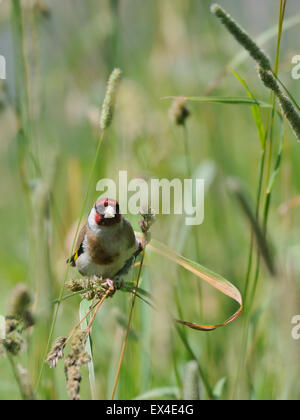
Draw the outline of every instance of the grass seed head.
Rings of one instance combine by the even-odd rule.
[[[32,302],[32,297],[29,290],[25,284],[19,283],[15,288],[12,293],[10,300],[9,309],[8,311],[11,317],[13,317],[23,322],[23,329],[26,329],[34,325],[35,321],[32,313],[29,308]]]
[[[259,76],[262,81],[266,87],[272,90],[278,96],[280,92],[280,87],[274,76],[272,72],[261,67],[259,67],[258,70]]]
[[[270,61],[268,57],[265,53],[255,42],[251,37],[231,16],[219,5],[215,3],[211,7],[211,11],[221,22],[232,35],[236,40],[239,43],[249,52],[253,59],[259,63],[259,65],[267,70],[271,70],[271,65]]]
[[[281,92],[279,96],[278,97],[280,105],[284,114],[286,118],[289,122],[291,127],[293,130],[298,142],[300,142],[300,115],[299,113],[290,99],[290,98]]]
[[[29,307],[31,305],[32,299],[30,294],[26,285],[22,284],[18,284],[13,291],[10,299],[9,310],[9,314],[5,320],[5,328],[6,332],[5,339],[1,341],[5,349],[10,353],[15,356],[21,351],[25,348],[25,342],[22,336],[22,332],[26,329],[34,325],[34,319]]]
[[[82,376],[79,367],[75,365],[74,366],[70,365],[65,371],[67,380],[67,391],[71,399],[77,401],[75,400],[80,400],[80,385],[82,378]]]
[[[277,97],[284,115],[291,127],[298,141],[300,141],[300,116],[299,112],[294,105],[289,97],[285,95],[279,84],[271,71],[268,71],[260,67],[258,71],[261,79],[265,86],[273,91]]]
[[[9,308],[9,313],[14,316],[20,317],[24,316],[23,315],[28,309],[31,304],[32,300],[31,295],[26,285],[24,284],[18,284],[13,291],[11,296]]]
[[[64,337],[61,337],[57,338],[52,347],[50,351],[46,360],[46,363],[48,363],[51,369],[52,368],[56,367],[58,361],[64,357],[64,349],[66,342],[66,338]]]
[[[183,396],[184,400],[200,400],[200,395],[199,374],[198,365],[196,361],[195,360],[191,360],[186,364],[184,376],[183,391]]]
[[[90,288],[91,286],[91,281],[89,278],[85,277],[82,278],[74,279],[73,279],[67,282],[66,283],[66,288],[70,290],[72,292],[79,292]]]
[[[106,94],[103,102],[100,120],[100,128],[103,130],[107,129],[110,125],[113,117],[117,89],[122,73],[120,69],[114,69],[109,78],[107,86]]]
[[[67,356],[65,360],[65,372],[67,383],[67,390],[69,395],[72,400],[80,400],[80,384],[82,377],[80,369],[82,365],[89,363],[91,359],[85,349],[87,338],[87,334],[83,331],[77,331],[74,336],[71,343],[71,352]]]
[[[82,292],[81,296],[86,299],[89,300],[96,298],[100,299],[105,293],[107,289],[107,286],[104,280],[100,277],[95,277],[89,278],[86,277],[82,278],[69,280],[66,284],[66,288],[73,292]]]
[[[155,211],[153,210],[149,207],[147,211],[146,211],[142,209],[140,210],[140,214],[143,218],[139,221],[139,225],[143,234],[145,242],[149,243],[151,239],[151,235],[150,231],[151,227],[155,222]]]
[[[177,125],[184,125],[186,120],[190,115],[190,112],[186,106],[186,102],[184,98],[175,98],[170,108],[169,113],[170,118],[173,123]]]
[[[21,323],[17,320],[12,318],[7,318],[6,321],[6,336],[2,343],[5,349],[14,356],[17,356],[20,351],[24,350],[25,346],[25,342],[19,330],[20,324]]]

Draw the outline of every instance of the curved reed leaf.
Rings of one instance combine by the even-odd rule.
[[[203,266],[182,256],[169,248],[159,241],[152,239],[150,243],[147,245],[147,249],[164,257],[172,261],[181,266],[209,284],[213,287],[232,299],[239,304],[239,309],[225,321],[219,324],[205,325],[198,324],[198,323],[175,319],[176,323],[201,331],[211,331],[215,329],[229,324],[239,317],[243,310],[243,303],[241,294],[239,290],[227,280]],[[136,232],[137,237],[141,235]]]

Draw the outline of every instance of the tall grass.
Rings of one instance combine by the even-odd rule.
[[[100,124],[100,134],[94,158],[92,163],[85,194],[82,205],[81,210],[69,256],[71,258],[75,251],[75,245],[84,214],[85,214],[90,192],[94,178],[94,175],[98,161],[102,144],[104,139],[104,135],[111,123],[117,86],[121,73],[119,69],[115,69],[112,73],[108,81],[106,94],[104,98],[101,115]],[[64,289],[66,281],[67,281],[70,269],[70,265],[68,263],[61,287],[59,297],[57,301],[51,326],[47,344],[43,358],[36,386],[36,393],[38,391],[42,377],[47,354],[50,348],[58,315],[59,310],[63,297]],[[98,309],[97,307],[95,312],[96,314]]]
[[[1,286],[0,313],[7,313],[6,301],[15,283],[27,282],[35,296],[33,307],[37,324],[26,332],[27,351],[0,361],[0,398],[68,399],[62,363],[53,372],[44,364],[49,347],[56,335],[64,335],[74,326],[86,330],[93,321],[93,331],[86,348],[92,359],[82,370],[81,397],[87,399],[114,398],[183,398],[219,399],[240,398],[270,399],[299,398],[300,392],[298,381],[299,351],[290,337],[290,320],[299,308],[298,222],[299,152],[293,133],[289,129],[274,90],[266,89],[249,57],[210,13],[208,5],[197,1],[133,2],[88,1],[79,5],[67,0],[62,4],[50,4],[46,13],[24,6],[19,0],[12,0],[10,12],[3,9],[0,28],[4,35],[9,27],[13,34],[15,80],[3,81],[14,103],[6,103],[0,114],[2,137],[0,156],[2,179],[0,266]],[[122,291],[92,307],[76,293],[64,292],[65,281],[78,275],[64,265],[74,246],[80,225],[97,194],[94,190],[95,178],[117,178],[118,169],[128,169],[129,177],[156,178],[186,178],[198,173],[202,163],[215,170],[205,194],[205,223],[191,231],[184,227],[182,218],[158,215],[144,259],[142,272],[135,268],[137,283],[128,283]],[[270,52],[271,74],[297,111],[298,84],[289,79],[290,57],[297,49],[297,1],[278,0],[270,9],[260,2],[237,2],[234,12],[225,0],[223,4],[251,33],[260,32],[254,43]],[[99,102],[105,95],[106,76],[115,65],[121,65],[124,74],[112,127],[99,131]],[[168,116],[169,100],[159,100],[168,95],[183,98],[191,114],[184,127],[172,127]],[[34,395],[28,393],[17,368],[19,362],[27,368],[35,389]],[[32,114],[33,82],[39,81],[39,113]],[[30,53],[34,36],[37,41],[35,52],[39,65],[36,80],[31,74],[33,58]],[[217,289],[229,292],[228,299],[200,282],[205,279]],[[134,227],[138,231],[138,217],[128,215]],[[219,319],[227,319],[232,313],[234,321],[226,326]],[[286,203],[286,213],[278,215],[277,209]],[[233,290],[223,278],[227,278],[238,288]],[[160,243],[173,246],[182,257]],[[250,18],[254,10],[263,20]],[[238,295],[236,289],[243,291],[243,303]],[[279,5],[278,23],[273,18]],[[260,53],[253,57],[265,63]],[[244,304],[243,319],[237,319]],[[192,276],[198,280],[194,288]]]

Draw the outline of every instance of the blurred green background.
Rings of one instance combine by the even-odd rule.
[[[246,91],[227,67],[242,49],[210,13],[210,0],[102,0],[22,1],[23,39],[31,129],[26,164],[34,205],[29,215],[20,175],[18,125],[15,107],[18,90],[15,81],[16,64],[11,21],[11,1],[0,2],[0,54],[5,56],[7,64],[7,80],[1,81],[0,98],[0,213],[1,232],[0,251],[0,314],[5,314],[12,290],[17,283],[26,283],[34,293],[37,325],[28,335],[28,349],[20,357],[35,384],[47,341],[53,310],[52,299],[58,296],[64,278],[65,266],[84,196],[99,134],[99,112],[109,74],[117,66],[123,71],[113,123],[105,137],[89,199],[89,207],[97,197],[95,182],[104,177],[118,179],[118,170],[127,170],[129,178],[186,178],[186,161],[183,130],[172,123],[169,117],[170,100],[162,100],[167,96],[247,96]],[[222,378],[227,378],[220,398],[300,399],[299,364],[300,341],[291,339],[292,317],[300,313],[299,204],[285,205],[300,194],[300,149],[293,134],[286,124],[284,154],[271,203],[268,236],[274,249],[277,277],[271,277],[263,263],[249,330],[249,344],[246,366],[237,377],[242,337],[242,319],[211,333],[185,330],[185,334],[212,387]],[[233,196],[225,187],[228,176],[238,177],[255,203],[261,149],[249,106],[187,103],[192,116],[186,121],[192,170],[206,179],[205,220],[196,230],[200,255],[196,251],[193,234],[184,224],[184,216],[158,216],[152,235],[172,248],[225,277],[242,291],[244,290],[250,239],[249,224]],[[121,399],[134,398],[153,389],[155,398],[180,397],[186,364],[191,358],[164,311],[156,313],[138,300],[121,373],[117,396]],[[148,254],[141,286],[152,292],[160,306],[176,315],[175,289],[180,298],[184,319],[204,323],[222,322],[236,310],[236,305],[212,288],[203,285],[203,317],[200,317],[199,298],[194,277],[166,260]],[[101,308],[93,328],[94,359],[98,399],[110,398],[131,301],[130,295],[119,292]],[[263,46],[274,62],[276,44],[279,1],[219,0],[221,4],[255,37],[274,27],[274,36]],[[297,100],[300,94],[300,82],[291,78],[292,57],[299,53],[299,23],[283,32],[279,65],[279,76]],[[39,398],[67,399],[63,366],[61,361],[53,373],[45,367]],[[248,57],[234,68],[245,79],[256,98],[268,102],[269,94],[258,78],[254,62]],[[54,336],[67,335],[78,319],[79,298],[75,297],[61,305]],[[3,357],[0,361],[0,399],[19,399],[19,393],[7,360]],[[300,13],[299,0],[287,0],[285,23]],[[82,399],[90,399],[87,369],[83,369]],[[51,199],[44,209],[40,191],[48,191]],[[276,122],[274,136],[276,154],[280,131]],[[208,397],[200,379],[201,399]],[[129,216],[136,230],[140,218]],[[70,278],[78,275],[71,269]]]

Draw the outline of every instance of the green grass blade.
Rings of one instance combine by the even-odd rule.
[[[214,397],[214,399],[219,400],[220,400],[224,389],[224,387],[227,381],[227,379],[228,378],[224,377],[220,379],[215,386],[213,391]]]
[[[211,96],[199,97],[186,97],[186,96],[182,98],[186,101],[196,102],[203,103],[219,104],[234,105],[243,105],[252,106],[254,105],[265,108],[271,108],[271,105],[265,102],[251,98],[243,97],[215,97]],[[164,99],[176,99],[176,97],[172,96],[163,98]]]
[[[213,391],[212,387],[210,383],[209,377],[205,370],[204,369],[200,364],[192,348],[187,340],[186,336],[183,332],[182,328],[180,328],[177,324],[175,327],[178,334],[185,348],[191,359],[197,361],[198,366],[199,374],[204,386],[209,399],[213,399]]]
[[[282,114],[277,113],[277,114],[280,119],[280,136],[279,147],[274,169],[269,182],[266,194],[271,194],[276,179],[280,168],[282,158],[284,141],[284,121],[281,115]]]
[[[94,369],[93,356],[91,338],[89,334],[88,336],[86,346],[86,350],[89,355],[91,359],[91,360],[88,364],[89,376],[89,380],[91,392],[92,399],[95,400],[96,398],[96,391],[95,376]],[[83,319],[90,310],[90,303],[87,299],[83,299],[80,304],[79,313],[79,320]],[[85,331],[88,327],[88,317],[84,319],[84,320],[81,324],[81,329]]]
[[[260,107],[256,105],[252,106],[251,107],[252,115],[257,128],[259,140],[260,140],[261,147],[263,150],[266,139],[266,135],[261,115]],[[257,101],[255,97],[249,88],[245,80],[236,72],[232,69],[232,71],[235,76],[245,88],[247,90],[248,96],[256,101]]]
[[[272,253],[268,244],[262,228],[258,222],[252,209],[247,196],[239,180],[233,179],[228,179],[228,187],[231,192],[235,195],[241,208],[248,219],[252,228],[254,234],[256,238],[258,247],[267,267],[272,275],[275,275],[275,268]]]

